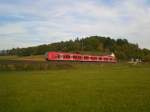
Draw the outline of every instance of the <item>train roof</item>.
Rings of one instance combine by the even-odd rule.
[[[52,51],[47,53],[59,54],[72,55],[72,54],[77,55],[92,56],[96,56],[109,57],[115,57],[114,53],[112,56],[112,54],[110,55],[107,54],[107,55],[102,54],[104,55],[99,55],[87,54],[74,53],[66,52],[60,52]]]

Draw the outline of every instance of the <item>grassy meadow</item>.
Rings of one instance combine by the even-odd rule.
[[[45,61],[45,56],[43,55],[39,55],[35,56],[27,56],[25,57],[21,56],[23,57],[15,56],[0,56],[0,61],[9,61],[7,60],[11,61],[9,60],[14,61],[12,60],[17,61]]]
[[[0,112],[149,112],[150,110],[150,64],[141,64],[137,65],[123,64],[73,64],[71,68],[63,67],[65,68],[60,69],[56,67],[55,69],[52,68],[48,70],[29,70],[16,71],[18,70],[10,71],[0,71]],[[0,58],[0,62],[1,61],[5,59]]]

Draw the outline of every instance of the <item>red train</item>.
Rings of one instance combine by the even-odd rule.
[[[112,55],[97,56],[93,55],[84,55],[76,53],[71,53],[57,52],[47,52],[46,55],[46,60],[51,61],[72,61],[87,62],[103,62],[116,63],[117,61],[115,57],[116,56],[112,54]]]

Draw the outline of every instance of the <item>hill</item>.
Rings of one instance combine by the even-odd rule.
[[[136,44],[134,44],[127,41],[129,40],[123,39],[119,39],[115,40],[108,37],[95,36],[91,36],[91,37],[84,38],[82,39],[78,39],[78,38],[74,40],[64,41],[59,42],[46,45],[42,45],[34,47],[22,48],[14,48],[10,50],[4,52],[5,54],[10,55],[26,56],[37,55],[42,55],[49,51],[55,51],[72,52],[76,52],[85,53],[104,54],[109,54],[113,52],[117,57],[118,59],[123,60],[128,60],[132,58],[140,58],[146,61],[150,61],[150,50],[146,49],[142,49]]]

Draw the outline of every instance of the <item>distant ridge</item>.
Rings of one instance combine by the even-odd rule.
[[[85,38],[81,39],[77,38],[75,40],[63,41],[46,45],[42,45],[34,47],[22,48],[14,48],[10,50],[7,51],[7,55],[14,55],[23,56],[38,55],[42,55],[49,51],[55,51],[72,52],[88,53],[95,54],[108,54],[115,53],[118,59],[127,60],[131,59],[132,58],[139,58],[145,60],[150,60],[150,50],[146,49],[141,49],[137,44],[129,43],[128,40],[124,39],[112,39],[109,37],[93,36],[92,36]]]

